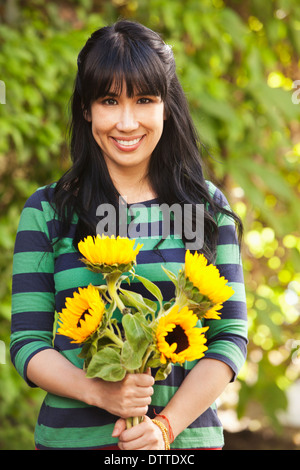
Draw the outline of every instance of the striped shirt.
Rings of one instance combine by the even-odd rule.
[[[72,297],[75,290],[90,284],[99,285],[103,283],[103,276],[87,270],[80,259],[82,255],[72,245],[77,221],[75,215],[67,237],[57,240],[57,218],[51,205],[46,198],[44,188],[39,188],[27,201],[22,212],[16,238],[13,267],[11,358],[17,370],[30,386],[36,386],[27,378],[27,364],[33,356],[44,349],[53,348],[79,368],[83,368],[83,360],[78,357],[81,348],[65,336],[55,334],[55,312],[61,312],[67,297]],[[225,276],[235,293],[223,306],[221,319],[203,321],[208,327],[206,357],[222,361],[232,368],[234,380],[245,360],[247,339],[246,308],[242,266],[234,221],[226,215],[219,214],[218,220],[219,232],[216,263],[221,275]],[[93,449],[116,444],[118,439],[110,437],[117,417],[102,409],[71,399],[47,393],[40,410],[35,431],[35,441],[37,449]],[[180,237],[172,235],[163,240],[158,251],[154,248],[158,241],[157,233],[161,212],[153,209],[154,200],[143,204],[138,220],[140,224],[147,223],[150,228],[155,226],[154,232],[150,230],[136,241],[144,244],[137,257],[136,272],[156,283],[166,301],[174,297],[174,287],[162,269],[162,265],[176,274],[185,261],[185,247]],[[214,448],[223,446],[223,429],[217,414],[216,404],[213,404],[174,440],[172,448]],[[163,381],[156,382],[148,414],[151,419],[166,406],[196,361],[173,366],[171,374]],[[229,208],[226,198],[212,183],[207,182],[211,194],[222,206]],[[149,293],[135,278],[129,288],[149,298]]]

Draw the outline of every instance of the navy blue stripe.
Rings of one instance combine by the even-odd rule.
[[[234,301],[228,300],[223,304],[223,308],[220,310],[221,318],[226,319],[234,319],[247,320],[247,308],[245,303],[241,301]]]
[[[220,226],[218,230],[219,242],[219,243],[223,245],[228,244],[238,245],[238,242],[236,233],[236,229],[234,225],[227,225],[223,226]]]
[[[80,259],[84,257],[79,253],[77,252],[73,252],[75,253],[65,253],[61,255],[56,259],[55,266],[55,273],[66,271],[70,269],[79,268],[85,267],[85,265]]]
[[[213,200],[217,203],[222,207],[229,205],[229,204],[225,196],[218,187],[216,189],[213,196]]]
[[[40,331],[52,331],[53,327],[54,313],[52,312],[42,312],[29,312],[15,313],[12,315],[11,328],[12,333],[25,330]]]
[[[226,277],[224,278],[228,280],[231,282],[243,283],[243,269],[242,265],[236,264],[218,264],[217,267],[220,273],[220,275]]]
[[[24,273],[22,274],[15,274],[13,277],[13,294],[33,292],[41,292],[45,293],[46,292],[50,293],[54,292],[54,283],[53,274],[49,273],[32,273],[28,274]]]
[[[217,427],[222,426],[220,421],[217,415],[217,410],[214,410],[210,408],[207,409],[207,410],[202,413],[201,418],[200,417],[198,418],[187,427],[192,428],[213,427]],[[159,406],[149,405],[148,413],[147,414],[151,419],[155,419],[156,414],[160,414],[163,410],[165,408]],[[159,382],[156,383],[159,384]]]
[[[24,206],[24,208],[33,208],[38,210],[40,211],[44,210],[42,208],[41,202],[44,198],[44,194],[43,190],[38,190],[35,192],[29,197]]]
[[[76,343],[71,343],[72,339],[66,336],[58,334],[55,335],[54,344],[54,348],[58,351],[60,352],[67,351],[81,347],[80,346],[80,344]]]
[[[52,428],[75,428],[101,426],[111,424],[115,422],[118,418],[104,410],[96,407],[73,408],[69,409],[50,407],[43,403],[40,412],[38,419],[38,423]]]
[[[37,209],[42,211],[43,210],[41,202],[49,202],[46,196],[45,192],[46,188],[44,187],[40,188],[33,193],[27,200],[24,206],[25,208],[29,207]],[[52,200],[54,193],[54,188],[49,187],[49,191],[48,189],[50,199]]]
[[[52,252],[52,248],[47,237],[43,232],[37,231],[26,230],[22,230],[17,233],[16,237],[15,248],[14,253],[30,252]]]
[[[163,248],[162,244],[160,250],[160,245],[157,250],[150,250],[140,251],[137,257],[137,264],[141,264],[158,263],[162,264],[164,262],[174,262],[175,259],[179,263],[185,263],[185,248],[169,248],[171,249]]]
[[[61,232],[62,228],[62,224],[61,221],[55,219],[51,219],[53,220],[47,221],[47,226],[50,239],[53,240],[57,237],[58,237]],[[67,237],[72,239],[76,236],[75,235],[77,224],[71,224],[68,232]],[[55,242],[53,246],[55,249]]]
[[[175,288],[174,284],[169,281],[159,281],[155,283],[156,285],[161,291],[164,301],[168,301],[172,299],[175,295]],[[157,299],[140,283],[133,283],[129,286],[126,286],[126,290],[133,291],[137,293],[142,295],[142,296],[154,301]]]

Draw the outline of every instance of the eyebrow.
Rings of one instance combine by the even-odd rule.
[[[139,97],[144,96],[160,96],[147,91],[144,92],[140,92],[133,95]],[[111,92],[108,92],[103,96],[107,97],[116,98],[120,96],[120,94],[113,92],[109,91]]]
[[[113,92],[109,92],[104,95],[102,96],[108,97],[112,97],[114,98],[120,96],[119,94]]]

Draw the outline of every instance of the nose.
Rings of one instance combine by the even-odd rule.
[[[130,132],[134,130],[138,129],[139,125],[133,108],[131,105],[123,105],[125,106],[120,106],[120,112],[118,122],[117,121],[116,127],[119,131],[126,132]]]

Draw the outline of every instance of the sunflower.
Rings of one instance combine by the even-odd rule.
[[[136,262],[136,257],[140,249],[144,245],[140,244],[134,249],[135,240],[119,236],[116,238],[103,235],[97,235],[96,237],[88,236],[82,241],[78,242],[78,249],[85,258],[81,260],[92,270],[98,272],[109,273],[117,269],[122,272],[128,271]]]
[[[179,306],[173,306],[167,314],[160,317],[156,331],[156,341],[157,347],[160,353],[160,359],[163,364],[170,360],[173,363],[182,363],[185,361],[191,361],[203,357],[207,347],[205,346],[206,340],[204,333],[209,327],[202,328],[196,327],[199,318],[186,306],[179,310]]]
[[[72,343],[83,343],[96,331],[101,322],[104,313],[105,305],[96,287],[90,285],[86,288],[79,288],[79,292],[74,292],[73,298],[66,298],[65,308],[62,309],[58,319],[59,327],[57,333],[72,338]]]
[[[227,285],[227,280],[222,276],[221,278],[219,271],[216,266],[209,264],[203,254],[191,254],[189,250],[186,253],[184,271],[185,276],[199,292],[203,296],[204,296],[210,305],[209,309],[205,314],[205,318],[212,318],[219,319],[220,313],[217,311],[222,308],[222,304],[232,296],[234,292],[231,286]]]

